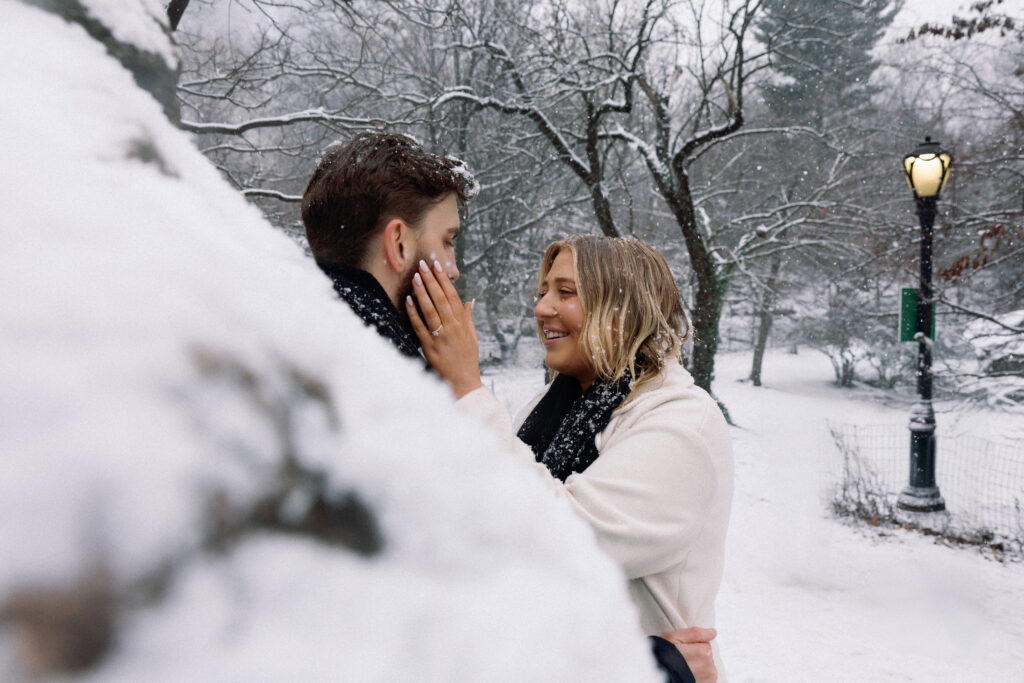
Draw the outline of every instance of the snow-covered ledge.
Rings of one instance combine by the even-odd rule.
[[[618,568],[599,553],[587,528],[513,461],[488,433],[454,411],[447,391],[361,326],[299,249],[229,187],[118,61],[80,26],[22,2],[4,0],[0,36],[0,121],[4,247],[0,252],[0,615],[0,680],[63,672],[97,681],[301,680],[658,681]],[[115,37],[153,51],[147,27],[159,2],[117,3],[120,11],[101,16],[108,3],[90,0]]]

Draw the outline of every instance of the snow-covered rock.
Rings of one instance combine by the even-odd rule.
[[[997,316],[992,320],[981,318],[974,320],[964,328],[964,337],[975,353],[982,375],[975,383],[980,394],[984,397],[987,404],[993,407],[1019,407],[1024,401],[1024,334],[1017,331],[1024,328],[1024,310],[1016,310]]]
[[[964,335],[974,350],[979,361],[983,363],[985,370],[989,372],[1015,374],[1024,374],[1024,334],[1015,331],[1024,328],[1024,310],[1018,310],[996,317],[997,322],[980,318],[973,321],[965,327]]]
[[[117,60],[81,26],[17,1],[0,0],[0,127],[4,245],[0,260],[0,680],[66,671],[91,681],[395,681],[631,681],[658,680],[618,568],[600,553],[586,527],[505,454],[487,432],[455,412],[448,391],[362,326],[300,250],[230,188]],[[125,40],[157,41],[144,23],[156,2],[102,15]],[[99,15],[112,4],[89,0]]]

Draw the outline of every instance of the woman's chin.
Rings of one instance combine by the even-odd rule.
[[[559,354],[548,347],[544,361],[547,368],[560,372],[563,371],[564,364],[559,357]]]

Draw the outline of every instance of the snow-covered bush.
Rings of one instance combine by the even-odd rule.
[[[226,184],[118,59],[80,24],[21,2],[0,1],[0,126],[4,247],[0,261],[0,680],[71,674],[88,681],[394,681],[658,680],[618,568],[600,553],[584,524],[500,450],[489,434],[454,411],[448,391],[358,323],[309,260]],[[117,3],[92,0],[78,4],[118,39],[149,54],[170,54],[158,0]]]
[[[914,376],[908,370],[912,357],[907,347],[897,342],[895,325],[892,320],[871,315],[869,307],[860,304],[850,292],[839,293],[831,292],[824,310],[811,310],[799,317],[789,337],[817,349],[827,356],[832,364],[837,386],[852,387],[857,379],[887,389],[893,388],[902,379]]]
[[[862,453],[854,434],[849,433],[840,425],[829,423],[829,430],[842,460],[841,473],[834,485],[831,494],[831,510],[837,516],[864,520],[873,525],[881,523],[892,523],[895,518],[895,494],[889,490],[873,463]]]
[[[992,407],[1015,408],[1024,402],[1024,334],[1020,330],[1024,329],[1024,310],[1017,310],[990,319],[978,318],[967,324],[964,329],[963,336],[977,363],[976,374],[965,381],[963,388]]]

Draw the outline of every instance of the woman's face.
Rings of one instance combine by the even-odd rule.
[[[556,256],[540,288],[534,313],[546,350],[545,363],[550,369],[576,378],[585,390],[594,381],[596,373],[591,362],[583,353],[579,345],[579,337],[585,316],[577,295],[577,286],[573,270],[571,251],[562,250]]]

